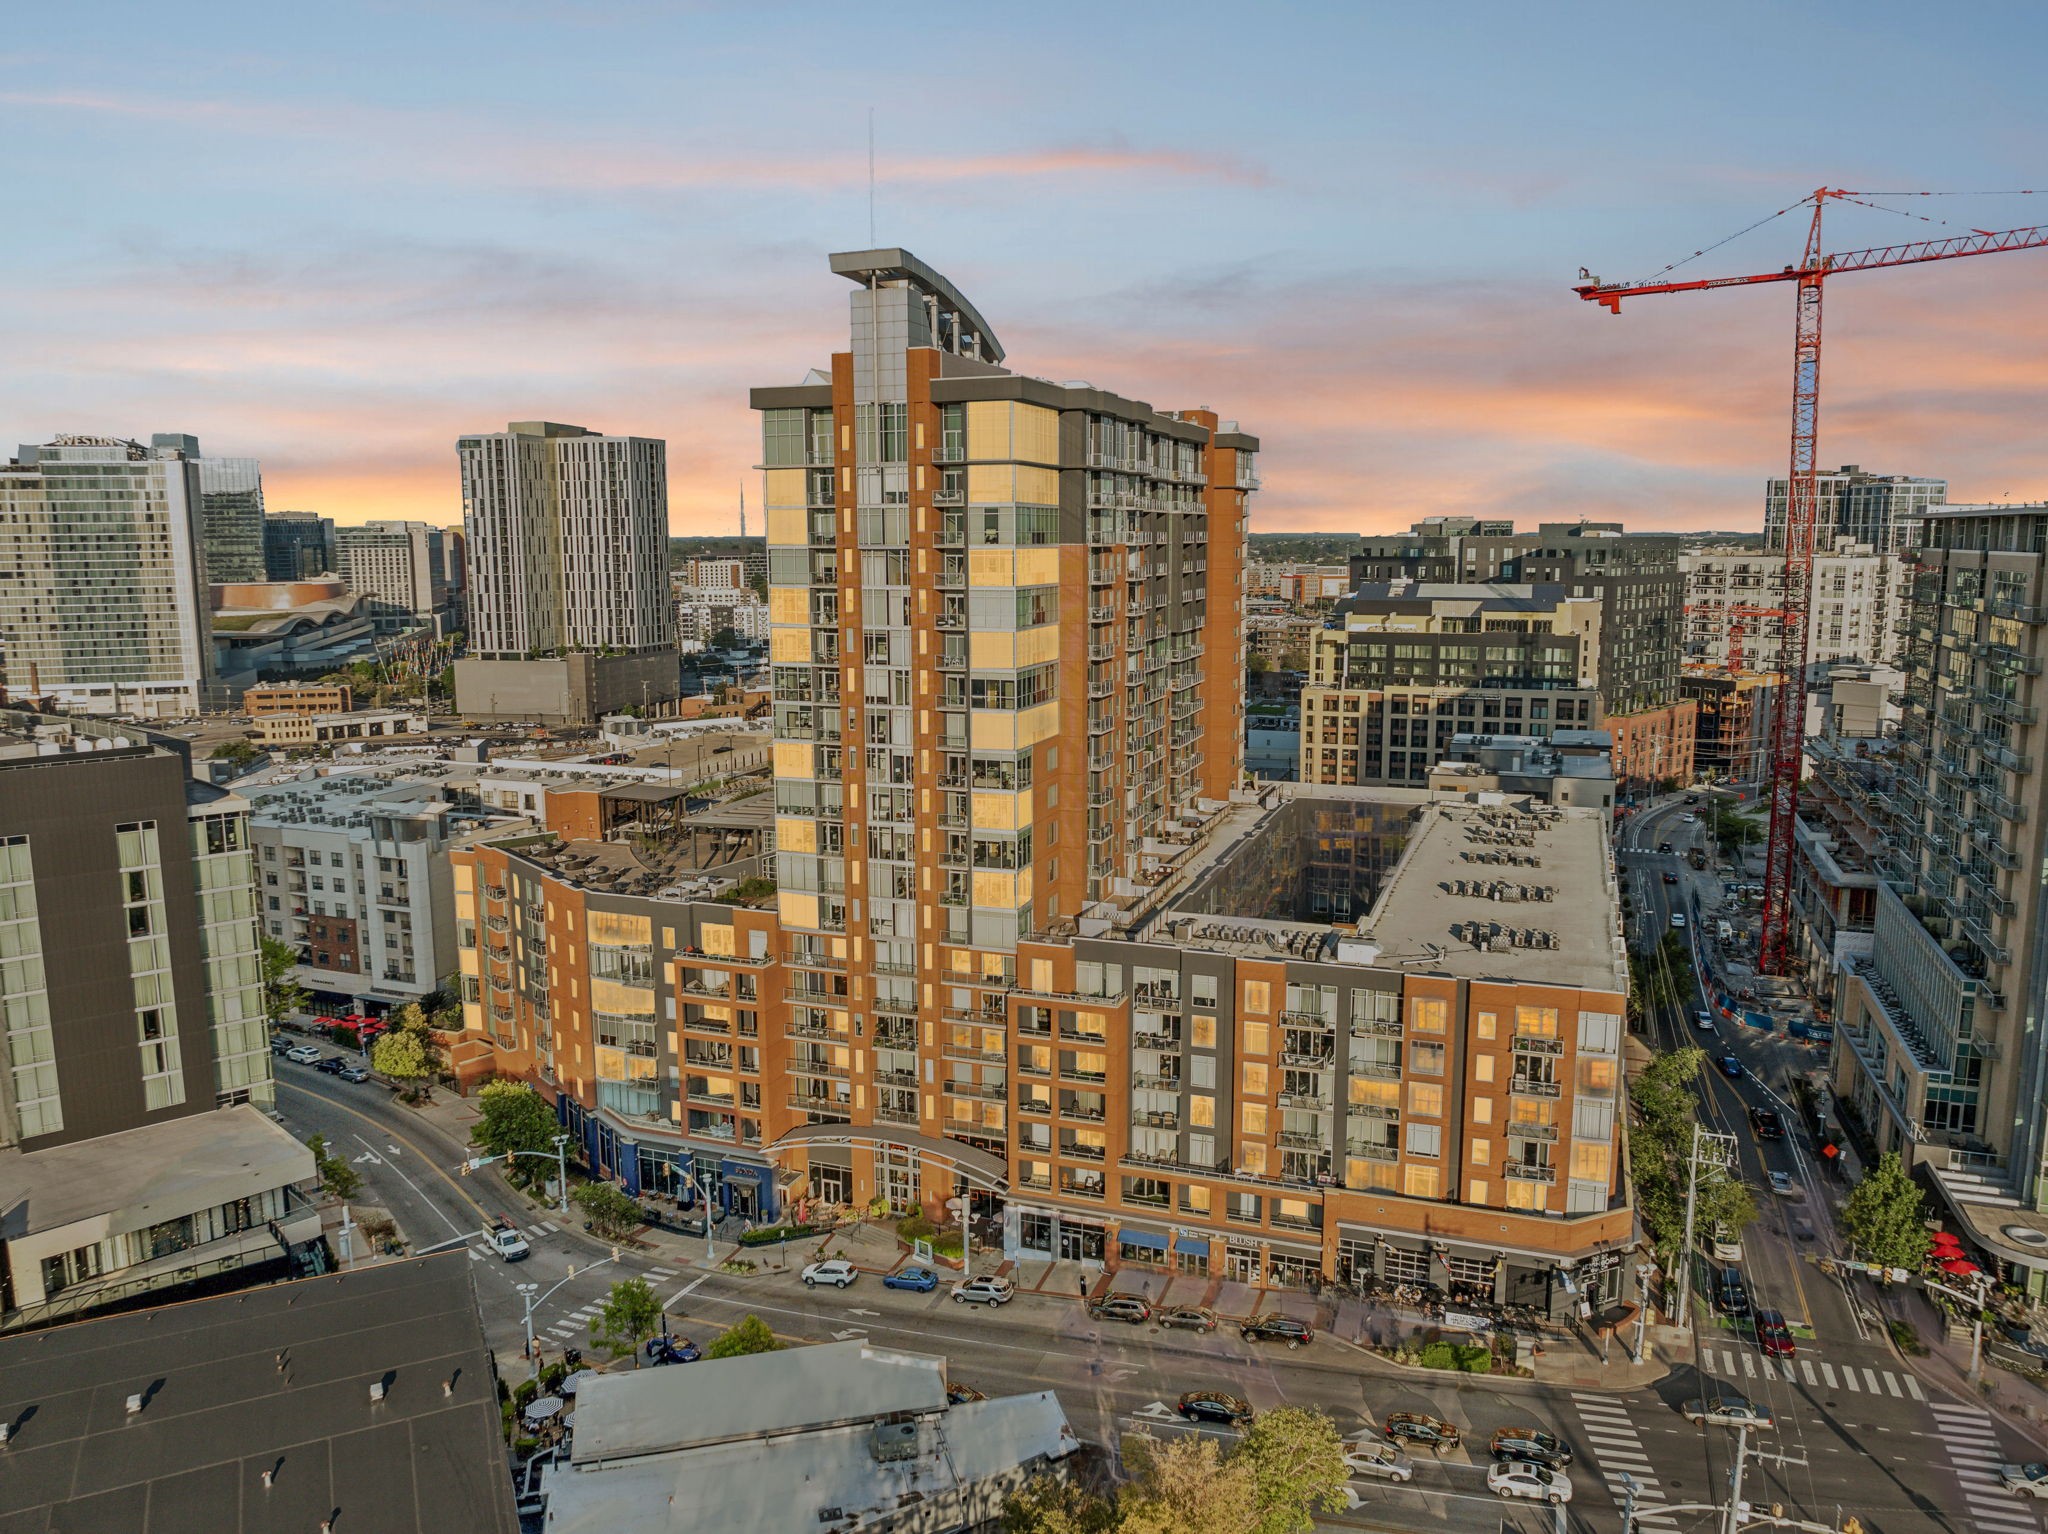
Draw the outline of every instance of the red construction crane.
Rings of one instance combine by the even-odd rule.
[[[1785,540],[1784,618],[1780,668],[1785,682],[1777,689],[1770,744],[1771,804],[1765,890],[1758,961],[1760,973],[1781,974],[1791,971],[1791,895],[1798,785],[1801,769],[1806,699],[1805,672],[1818,502],[1816,455],[1823,280],[1841,274],[2048,246],[2048,225],[1999,231],[1972,230],[1968,235],[1833,254],[1821,252],[1822,214],[1830,200],[1909,194],[1859,193],[1823,187],[1793,206],[1812,205],[1811,222],[1801,262],[1774,272],[1709,279],[1608,284],[1582,270],[1574,292],[1617,315],[1623,298],[1778,282],[1797,283],[1790,465]]]

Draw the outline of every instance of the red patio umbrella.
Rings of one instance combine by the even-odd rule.
[[[1965,1276],[1980,1272],[1978,1265],[1966,1259],[1955,1258],[1942,1261],[1939,1265],[1942,1271],[1952,1276]]]
[[[1931,1243],[1931,1249],[1934,1253],[1944,1255],[1961,1255],[1964,1249],[1961,1243],[1953,1237],[1936,1236]]]

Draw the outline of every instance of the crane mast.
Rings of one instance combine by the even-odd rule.
[[[2048,225],[2000,231],[1973,230],[1969,235],[1833,254],[1822,253],[1822,220],[1828,201],[1860,198],[1861,194],[1822,186],[1805,199],[1813,209],[1801,262],[1774,272],[1673,282],[1605,283],[1583,271],[1574,292],[1618,316],[1622,299],[1775,282],[1796,283],[1793,396],[1782,597],[1781,682],[1776,692],[1769,725],[1769,834],[1758,960],[1759,973],[1780,975],[1793,969],[1791,897],[1806,704],[1806,666],[1819,512],[1817,449],[1824,280],[1833,275],[2048,246]]]

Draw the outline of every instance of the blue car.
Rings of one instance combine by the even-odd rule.
[[[934,1270],[920,1266],[909,1266],[885,1276],[883,1280],[884,1287],[919,1292],[931,1292],[937,1287],[938,1279]]]
[[[647,1340],[644,1349],[647,1360],[654,1365],[681,1364],[700,1360],[703,1356],[700,1348],[691,1340],[664,1333]]]
[[[1721,1057],[1718,1063],[1720,1069],[1724,1076],[1730,1079],[1739,1079],[1744,1073],[1744,1068],[1740,1060],[1731,1054]]]

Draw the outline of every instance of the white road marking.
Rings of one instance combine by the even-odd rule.
[[[1842,1373],[1842,1382],[1850,1392],[1857,1392],[1861,1388],[1857,1381],[1854,1368],[1846,1365]]]
[[[1745,1351],[1741,1356],[1744,1378],[1754,1378],[1756,1374],[1754,1356]]]
[[[1896,1378],[1889,1370],[1884,1373],[1884,1380],[1893,1398],[1903,1398],[1904,1394]]]
[[[1870,1393],[1874,1395],[1881,1394],[1876,1375],[1873,1369],[1865,1367],[1863,1371]]]
[[[1820,1367],[1828,1389],[1832,1390],[1837,1388],[1837,1381],[1834,1371],[1829,1363],[1823,1361]]]
[[[413,1179],[394,1164],[389,1169],[403,1181],[448,1227],[454,1234],[468,1234],[467,1228],[458,1224],[442,1210],[439,1204],[428,1198]],[[354,1135],[360,1144],[369,1150],[369,1142],[358,1135]]]
[[[1800,1360],[1800,1367],[1806,1383],[1809,1387],[1817,1387],[1818,1382],[1811,1360]]]
[[[1907,1392],[1916,1400],[1925,1402],[1926,1398],[1915,1376],[1909,1374],[1903,1377]]]
[[[484,1254],[476,1248],[471,1247],[467,1250],[472,1261],[480,1261],[484,1260]]]
[[[651,1276],[667,1279],[677,1276],[677,1270],[659,1267],[651,1267],[645,1271]]]

